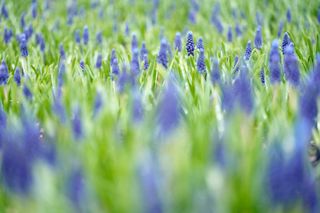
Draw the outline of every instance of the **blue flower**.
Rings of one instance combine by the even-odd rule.
[[[206,72],[205,58],[204,54],[204,50],[202,49],[200,49],[200,53],[197,61],[197,69],[200,74],[202,74]]]
[[[33,96],[30,90],[25,83],[23,86],[23,93],[25,97],[29,100],[31,100]]]
[[[288,45],[290,45],[291,41],[289,36],[287,32],[285,32],[282,43],[282,53],[285,54],[285,50]]]
[[[21,17],[20,18],[20,25],[22,29],[24,29],[26,24],[25,23],[25,13],[22,13]]]
[[[0,63],[0,85],[2,85],[7,84],[7,83],[9,76],[8,69],[6,65],[5,61],[2,61],[1,65]]]
[[[257,29],[254,42],[255,43],[255,47],[258,49],[261,49],[262,47],[262,42],[263,44],[262,37],[261,27],[259,26]]]
[[[249,60],[252,52],[251,41],[248,41],[245,52],[244,58],[245,60]]]
[[[114,58],[111,64],[112,74],[117,76],[118,74],[119,76],[119,67],[117,58]]]
[[[85,69],[85,62],[82,60],[81,59],[79,64],[82,71],[86,70]]]
[[[96,115],[100,112],[103,105],[103,99],[102,101],[101,93],[99,92],[97,92],[95,97],[93,109],[93,116],[96,117]]]
[[[64,106],[62,102],[60,91],[58,89],[58,94],[56,95],[53,94],[53,98],[52,109],[54,113],[58,116],[61,122],[61,123],[65,123],[66,119],[66,112]]]
[[[177,89],[175,84],[174,83],[173,78],[170,74],[166,87],[165,87],[161,98],[158,107],[158,119],[157,117],[158,124],[160,128],[160,131],[164,133],[169,133],[175,129],[178,125],[180,120],[180,108],[179,97]]]
[[[191,31],[190,30],[187,34],[187,40],[186,45],[187,55],[190,56],[194,56],[194,48],[195,50],[194,46],[195,48],[193,37],[193,35]]]
[[[276,40],[275,39],[272,43],[269,57],[269,61],[270,79],[271,83],[275,83],[280,82],[281,78],[280,61],[280,56],[278,48],[278,41]]]
[[[20,49],[21,55],[22,57],[26,57],[28,56],[27,41],[27,40],[26,36],[23,32],[20,36],[19,40],[20,44]]]
[[[292,18],[291,15],[291,11],[289,7],[286,14],[287,20],[290,24]]]
[[[17,85],[20,86],[21,82],[21,80],[20,69],[17,67],[14,74],[14,79]]]
[[[31,6],[31,10],[33,19],[35,19],[37,16],[37,3],[35,2],[33,2]]]
[[[6,114],[1,103],[0,104],[0,129],[1,129],[3,130],[5,128],[7,123],[7,119]],[[1,130],[0,131],[0,140],[1,138]],[[1,147],[1,141],[0,143],[0,149]]]
[[[81,41],[80,32],[79,30],[76,30],[74,34],[75,40],[77,44],[80,44]]]
[[[102,65],[102,55],[100,54],[98,54],[96,61],[96,65],[95,65],[97,69],[100,69]]]
[[[239,37],[243,34],[242,33],[241,27],[239,23],[236,23],[235,28],[236,35]]]
[[[284,73],[286,78],[292,85],[296,86],[299,84],[300,78],[300,74],[298,62],[296,55],[295,56],[293,45],[288,45],[285,50],[284,59]]]
[[[284,25],[284,22],[282,21],[280,21],[278,28],[278,32],[277,35],[279,39],[280,37],[281,36]]]
[[[136,34],[133,34],[132,36],[131,47],[131,51],[134,52],[136,50],[138,50],[138,42]]]
[[[2,15],[6,20],[9,16],[9,14],[7,9],[4,3],[3,2],[1,9],[1,13]]]
[[[196,44],[197,49],[201,51],[202,50],[204,50],[203,39],[200,37],[197,42],[197,46]]]
[[[85,45],[87,45],[89,41],[89,31],[87,26],[85,26],[83,32],[83,41]]]
[[[169,67],[168,66],[167,48],[167,43],[165,39],[162,39],[161,42],[160,48],[157,58],[157,62],[161,64],[165,68]]]
[[[214,84],[216,84],[220,83],[220,72],[219,63],[217,59],[215,57],[213,60],[212,58],[212,62],[211,75],[210,73],[211,77],[211,82]]]
[[[260,71],[260,79],[262,84],[265,84],[265,75],[263,67]]]
[[[4,41],[7,45],[9,43],[13,35],[13,33],[11,29],[7,29],[5,26],[4,33]]]
[[[147,50],[145,42],[143,42],[141,47],[140,54],[140,60],[143,60],[144,56],[148,54],[148,50]]]
[[[182,48],[182,46],[181,35],[178,31],[175,36],[175,50],[178,50],[176,51],[181,52]]]
[[[81,111],[79,107],[77,107],[73,110],[72,125],[72,129],[74,137],[76,140],[80,140],[83,136],[83,129],[82,120]]]
[[[231,25],[228,29],[227,36],[228,42],[232,42],[233,39],[232,36],[233,38],[232,33],[232,29]]]
[[[77,168],[73,170],[72,171],[68,179],[67,186],[67,194],[69,199],[75,208],[76,209],[81,212],[80,209],[83,208],[84,204],[83,202],[85,198],[86,189],[84,176],[82,170],[83,169]]]
[[[102,43],[102,32],[101,31],[97,33],[96,36],[96,40],[99,45]]]
[[[62,44],[60,44],[59,47],[60,58],[62,59],[66,59],[66,56],[64,48]]]
[[[149,56],[145,54],[143,58],[143,63],[144,61],[143,67],[144,65],[144,70],[148,70],[149,66],[148,57]]]

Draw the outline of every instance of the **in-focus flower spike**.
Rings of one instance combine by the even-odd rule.
[[[3,62],[0,65],[0,85],[4,85],[8,83],[7,82],[9,78],[9,74],[8,69],[6,65],[5,61],[1,61]]]
[[[281,35],[283,30],[284,24],[283,20],[282,22],[281,20],[278,27],[278,34],[277,35],[279,39]]]
[[[21,83],[21,80],[20,69],[17,67],[14,74],[14,80],[19,87]]]
[[[85,62],[82,60],[81,59],[79,64],[82,71],[86,70],[85,69]]]
[[[133,33],[132,38],[131,45],[131,49],[132,53],[136,50],[138,50],[138,42],[137,37],[135,33]]]
[[[102,55],[100,54],[98,54],[96,61],[96,68],[99,69],[101,68],[102,64]]]
[[[238,37],[242,36],[242,32],[241,27],[239,23],[236,23],[235,27],[235,31],[237,36]]]
[[[287,20],[290,24],[292,18],[291,13],[291,11],[289,7],[286,14]]]
[[[1,9],[1,13],[2,15],[6,20],[9,16],[9,14],[7,9],[4,3],[3,2]]]
[[[7,45],[9,43],[13,35],[13,34],[12,30],[5,27],[4,31],[4,35],[3,39],[4,37],[4,41]]]
[[[60,44],[59,47],[60,59],[64,60],[65,58],[66,60],[66,56],[64,48],[62,44]]]
[[[148,54],[148,50],[147,50],[145,42],[143,42],[141,47],[140,54],[140,60],[143,60],[144,56]]]
[[[178,91],[175,84],[173,75],[171,74],[169,77],[167,84],[164,89],[158,108],[158,119],[157,117],[158,124],[162,133],[169,133],[175,129],[177,127],[180,120],[180,115],[179,96]]]
[[[278,48],[278,40],[274,40],[272,43],[269,58],[269,65],[270,77],[270,81],[272,84],[275,83],[280,82],[281,78],[280,58],[280,54]]]
[[[29,100],[31,100],[33,96],[30,90],[25,83],[23,86],[23,93],[25,97]]]
[[[291,45],[292,43],[286,47],[284,57],[284,73],[286,78],[292,85],[297,86],[299,85],[300,78],[300,74],[298,62],[296,55],[295,56],[293,45]]]
[[[291,42],[290,38],[287,32],[285,32],[282,43],[282,53],[285,54],[285,50],[286,48]]]
[[[206,68],[205,61],[204,50],[202,49],[200,49],[200,53],[197,61],[197,69],[200,74],[206,73]]]
[[[197,45],[196,46],[199,51],[204,50],[203,39],[200,37],[197,42]]]
[[[82,138],[83,136],[83,129],[82,120],[81,111],[79,107],[75,107],[77,108],[74,108],[73,113],[72,122],[72,126],[73,134],[76,140],[78,140]]]
[[[245,60],[249,60],[252,52],[251,41],[248,41],[245,52],[244,58]]]
[[[164,68],[167,68],[168,66],[167,48],[167,43],[165,39],[162,39],[161,42],[160,48],[157,58],[158,63],[162,65],[163,65]]]
[[[195,50],[194,46],[195,48],[193,37],[193,35],[191,31],[190,30],[187,34],[187,40],[186,45],[187,55],[190,56],[194,56],[194,48]]]
[[[176,51],[181,52],[182,48],[182,43],[181,36],[180,32],[177,32],[175,36],[175,50],[178,50]]]
[[[26,57],[28,56],[27,41],[26,36],[23,32],[20,36],[19,40],[20,42],[20,49],[21,55],[22,57]]]
[[[79,44],[81,43],[80,31],[78,30],[76,30],[74,34],[75,40],[76,43]]]
[[[262,44],[263,42],[262,37],[261,26],[258,26],[255,37],[254,41],[255,45],[255,46],[257,49],[261,49],[262,48]]]
[[[260,71],[260,79],[262,84],[265,84],[265,75],[263,67]]]
[[[89,31],[88,26],[85,26],[83,32],[83,42],[86,46],[88,44],[89,40]]]
[[[216,84],[220,83],[220,72],[219,63],[217,59],[215,58],[214,58],[210,61],[212,61],[211,76],[211,82],[214,84]]]
[[[231,25],[228,29],[227,36],[228,42],[232,42],[233,38],[232,32],[232,28]]]
[[[101,31],[96,34],[96,38],[97,44],[100,44],[98,45],[102,44],[102,32]]]
[[[149,66],[148,56],[146,53],[143,58],[144,65],[143,63],[144,66],[144,70],[148,70]]]

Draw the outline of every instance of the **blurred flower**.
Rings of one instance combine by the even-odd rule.
[[[114,58],[111,64],[112,74],[118,76],[119,74],[119,67],[117,58]]]
[[[148,56],[146,53],[143,58],[144,66],[144,70],[148,70],[149,67]]]
[[[65,108],[62,102],[61,95],[60,93],[59,95],[59,90],[57,95],[53,94],[53,97],[52,110],[59,118],[61,123],[65,123],[66,119],[66,113]]]
[[[242,35],[242,31],[240,26],[239,23],[236,23],[235,28],[236,35],[239,37]]]
[[[197,61],[197,69],[200,74],[202,74],[206,72],[205,58],[204,54],[204,50],[202,49],[200,49],[200,53]]]
[[[193,35],[191,31],[190,30],[187,34],[187,40],[186,45],[187,55],[190,56],[194,56],[194,46],[195,46],[194,44]]]
[[[25,27],[25,13],[22,13],[21,17],[20,18],[20,25],[23,30]]]
[[[8,69],[4,60],[3,60],[1,64],[0,65],[0,85],[8,84],[7,83],[7,82],[9,78],[9,74]]]
[[[220,74],[219,63],[217,59],[215,58],[213,59],[212,60],[211,76],[211,82],[214,84],[219,84],[220,82],[220,77],[221,79]]]
[[[286,48],[291,42],[290,38],[287,32],[285,32],[282,43],[282,53],[285,54],[285,50]]]
[[[96,65],[95,65],[97,69],[100,69],[102,65],[102,55],[100,54],[98,54],[96,61]]]
[[[170,75],[166,86],[165,87],[160,100],[158,107],[157,119],[159,127],[160,127],[160,131],[164,133],[169,133],[175,129],[178,125],[180,118],[180,114],[179,97],[178,92],[173,80],[173,76]]]
[[[232,33],[232,28],[230,25],[228,29],[227,36],[228,42],[232,42],[232,36],[233,38]]]
[[[85,45],[87,45],[89,41],[89,33],[88,26],[85,26],[83,32],[83,41]]]
[[[144,115],[144,111],[143,106],[141,99],[141,94],[137,91],[133,91],[133,95],[132,108],[132,112],[133,120],[134,122],[138,122],[142,120]]]
[[[100,112],[103,105],[103,101],[101,95],[101,93],[97,91],[94,102],[93,111],[93,117],[97,117],[95,116]]]
[[[177,31],[175,38],[175,50],[178,50],[176,51],[181,52],[182,48],[181,34],[178,32]]]
[[[35,2],[34,1],[31,5],[31,11],[33,19],[35,19],[37,16],[37,3]]]
[[[4,33],[4,41],[7,45],[9,43],[13,35],[13,33],[11,29],[7,29],[5,26]]]
[[[78,30],[76,30],[74,34],[75,40],[77,44],[80,44],[81,40],[80,35],[80,31]]]
[[[189,16],[187,17],[189,17],[189,21],[193,24],[197,23],[196,22],[196,10],[195,12],[192,8],[189,12]]]
[[[99,45],[102,43],[102,32],[101,31],[97,33],[96,36],[96,40]]]
[[[245,60],[249,60],[252,52],[251,41],[248,41],[245,52],[244,58]]]
[[[147,50],[145,42],[143,42],[141,47],[140,54],[140,60],[143,60],[144,56],[148,54],[148,50]]]
[[[9,14],[7,9],[4,3],[3,2],[1,9],[1,13],[2,15],[6,20],[9,16]]]
[[[287,20],[290,24],[292,18],[291,15],[291,11],[289,7],[286,14]]]
[[[80,140],[83,136],[83,129],[82,120],[81,111],[79,107],[75,107],[77,108],[74,108],[73,113],[72,122],[72,126],[73,134],[76,140]]]
[[[28,55],[27,43],[26,36],[23,32],[20,36],[19,40],[20,44],[20,48],[21,56],[23,57],[27,57]]]
[[[133,52],[133,53],[131,61],[131,73],[135,76],[137,76],[138,75],[140,71],[139,58],[139,53],[138,49],[134,49]]]
[[[239,58],[238,56],[235,56],[233,70],[234,68],[234,73],[237,73],[238,72],[240,67]]]
[[[33,96],[30,90],[25,83],[23,86],[23,93],[25,97],[29,100],[31,100]]]
[[[85,181],[82,169],[78,168],[76,168],[72,170],[67,182],[67,195],[72,204],[73,204],[74,208],[81,212],[80,210],[82,209],[84,205],[83,200],[84,202],[85,197],[86,189],[85,191],[86,186],[85,185]]]
[[[61,43],[59,46],[60,58],[62,59],[66,59],[65,51],[63,46]]]
[[[3,129],[6,127],[7,121],[7,117],[5,112],[1,103],[0,104],[0,129]],[[1,130],[0,131],[0,140],[1,138]],[[2,144],[0,141],[0,147],[1,149],[1,144]]]
[[[262,84],[265,84],[265,75],[263,67],[260,71],[260,79]]]
[[[278,41],[276,40],[275,39],[272,43],[269,57],[269,61],[270,79],[271,83],[275,83],[280,82],[281,78],[280,65],[280,56],[278,48]]]
[[[300,78],[300,73],[299,68],[298,61],[295,55],[293,45],[288,45],[285,50],[284,59],[284,73],[286,78],[292,85],[296,86],[299,84]]]
[[[280,37],[281,36],[284,25],[284,22],[282,21],[280,21],[278,28],[278,34],[277,35],[279,39]]]
[[[17,85],[20,86],[21,82],[21,80],[20,69],[17,67],[14,74],[14,79]],[[1,69],[1,65],[0,67]]]
[[[262,39],[262,35],[261,28],[262,27],[258,26],[255,37],[254,44],[255,42],[255,46],[257,49],[261,49],[262,47],[262,43],[263,43]]]
[[[86,70],[85,69],[85,62],[82,60],[81,59],[79,64],[82,71]]]
[[[131,47],[131,51],[134,52],[136,50],[138,50],[138,42],[135,32],[132,36]]]
[[[128,36],[129,36],[130,32],[129,26],[128,22],[126,22],[125,27],[125,35]]]
[[[200,37],[197,42],[197,46],[196,44],[197,49],[201,51],[202,50],[204,50],[203,39]]]
[[[165,68],[169,67],[168,66],[167,48],[167,43],[165,39],[162,39],[161,42],[160,48],[157,58],[157,62],[161,64]]]

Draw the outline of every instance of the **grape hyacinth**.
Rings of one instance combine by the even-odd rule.
[[[169,67],[168,66],[167,48],[167,43],[165,39],[162,39],[161,42],[160,48],[157,58],[158,63],[162,65],[165,68]]]
[[[288,9],[286,14],[287,20],[290,24],[292,18],[291,15],[291,11],[292,10]]]
[[[269,63],[270,77],[270,81],[272,84],[275,83],[280,82],[281,78],[280,58],[280,54],[278,48],[278,40],[274,40],[272,43],[269,58]]]
[[[59,47],[60,58],[63,60],[66,59],[66,56],[64,48],[62,44],[60,44]]]
[[[148,50],[147,50],[145,42],[143,42],[140,50],[140,60],[143,60],[144,56],[148,54]]]
[[[10,41],[13,35],[13,34],[12,30],[5,27],[4,31],[4,35],[3,39],[6,44],[8,44]]]
[[[102,32],[98,32],[96,35],[96,38],[97,44],[101,45],[102,43]]]
[[[293,45],[291,45],[292,43],[291,44],[287,46],[285,50],[284,61],[284,73],[286,78],[292,85],[296,86],[299,84],[300,78],[300,74],[298,62],[296,55],[295,56]]]
[[[255,45],[256,48],[260,50],[262,47],[262,41],[263,43],[262,38],[262,34],[260,25],[257,29],[254,41]]]
[[[79,107],[75,107],[73,111],[72,124],[72,128],[74,137],[76,140],[80,140],[83,136],[83,129],[82,120],[81,111]]]
[[[197,42],[197,45],[196,46],[199,51],[204,50],[203,39],[200,37]]]
[[[187,40],[186,45],[187,55],[190,56],[194,56],[194,44],[193,35],[191,31],[190,30],[187,34]]]
[[[81,43],[80,31],[78,30],[76,30],[74,34],[75,40],[76,43],[79,44]]]
[[[248,71],[244,64],[242,66],[240,70],[240,74],[236,81],[235,80],[233,91],[234,91],[234,95],[236,98],[241,108],[248,114],[252,112],[253,110],[254,103],[252,102],[254,101],[252,93],[251,84],[247,73]]]
[[[265,83],[265,75],[263,67],[260,71],[260,79],[262,84],[264,85]]]
[[[202,74],[206,72],[205,58],[204,54],[204,50],[202,49],[200,49],[200,53],[197,61],[197,69],[200,74]]]
[[[214,58],[210,61],[212,61],[211,75],[211,81],[213,84],[217,84],[220,83],[220,77],[221,79],[220,74],[219,63],[217,59],[215,58]]]
[[[232,33],[232,27],[229,27],[228,30],[227,34],[227,38],[228,42],[232,42],[233,39],[232,36],[233,38]]]
[[[7,84],[9,78],[9,74],[8,69],[6,65],[5,61],[2,61],[1,65],[0,63],[0,85],[4,85]]]
[[[143,67],[144,65],[144,70],[148,70],[149,66],[148,55],[145,54],[143,58],[143,63],[144,61]]]
[[[102,65],[102,55],[100,54],[98,54],[96,61],[96,65],[94,66],[98,69],[100,69]]]
[[[20,49],[21,55],[22,57],[26,57],[28,56],[27,41],[26,36],[23,32],[20,36],[19,40],[20,44]]]
[[[251,41],[248,41],[245,52],[244,58],[245,60],[249,60],[252,52],[251,43]]]
[[[135,52],[133,51],[138,50],[138,42],[136,34],[134,34],[132,35],[131,48],[132,52]]]
[[[85,26],[83,32],[83,42],[86,46],[88,44],[89,40],[89,33],[88,26]]]
[[[19,87],[21,83],[21,80],[20,69],[17,67],[14,74],[14,80]]]
[[[287,32],[285,32],[282,43],[282,53],[285,54],[285,50],[286,48],[291,42],[290,38]]]
[[[175,43],[174,41],[175,45],[175,50],[178,50],[176,51],[181,52],[182,48],[182,46],[181,35],[178,31],[175,36]]]
[[[135,76],[137,76],[138,75],[140,71],[139,56],[139,50],[137,49],[135,49],[134,48],[132,57],[131,62],[131,73]]]

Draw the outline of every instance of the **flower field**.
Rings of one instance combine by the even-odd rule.
[[[320,213],[320,120],[318,113],[320,90],[320,2],[315,0],[248,1],[206,0],[29,0],[7,1],[2,0],[0,6],[0,212],[47,212],[158,212],[217,212],[221,213],[236,212],[294,212]]]

